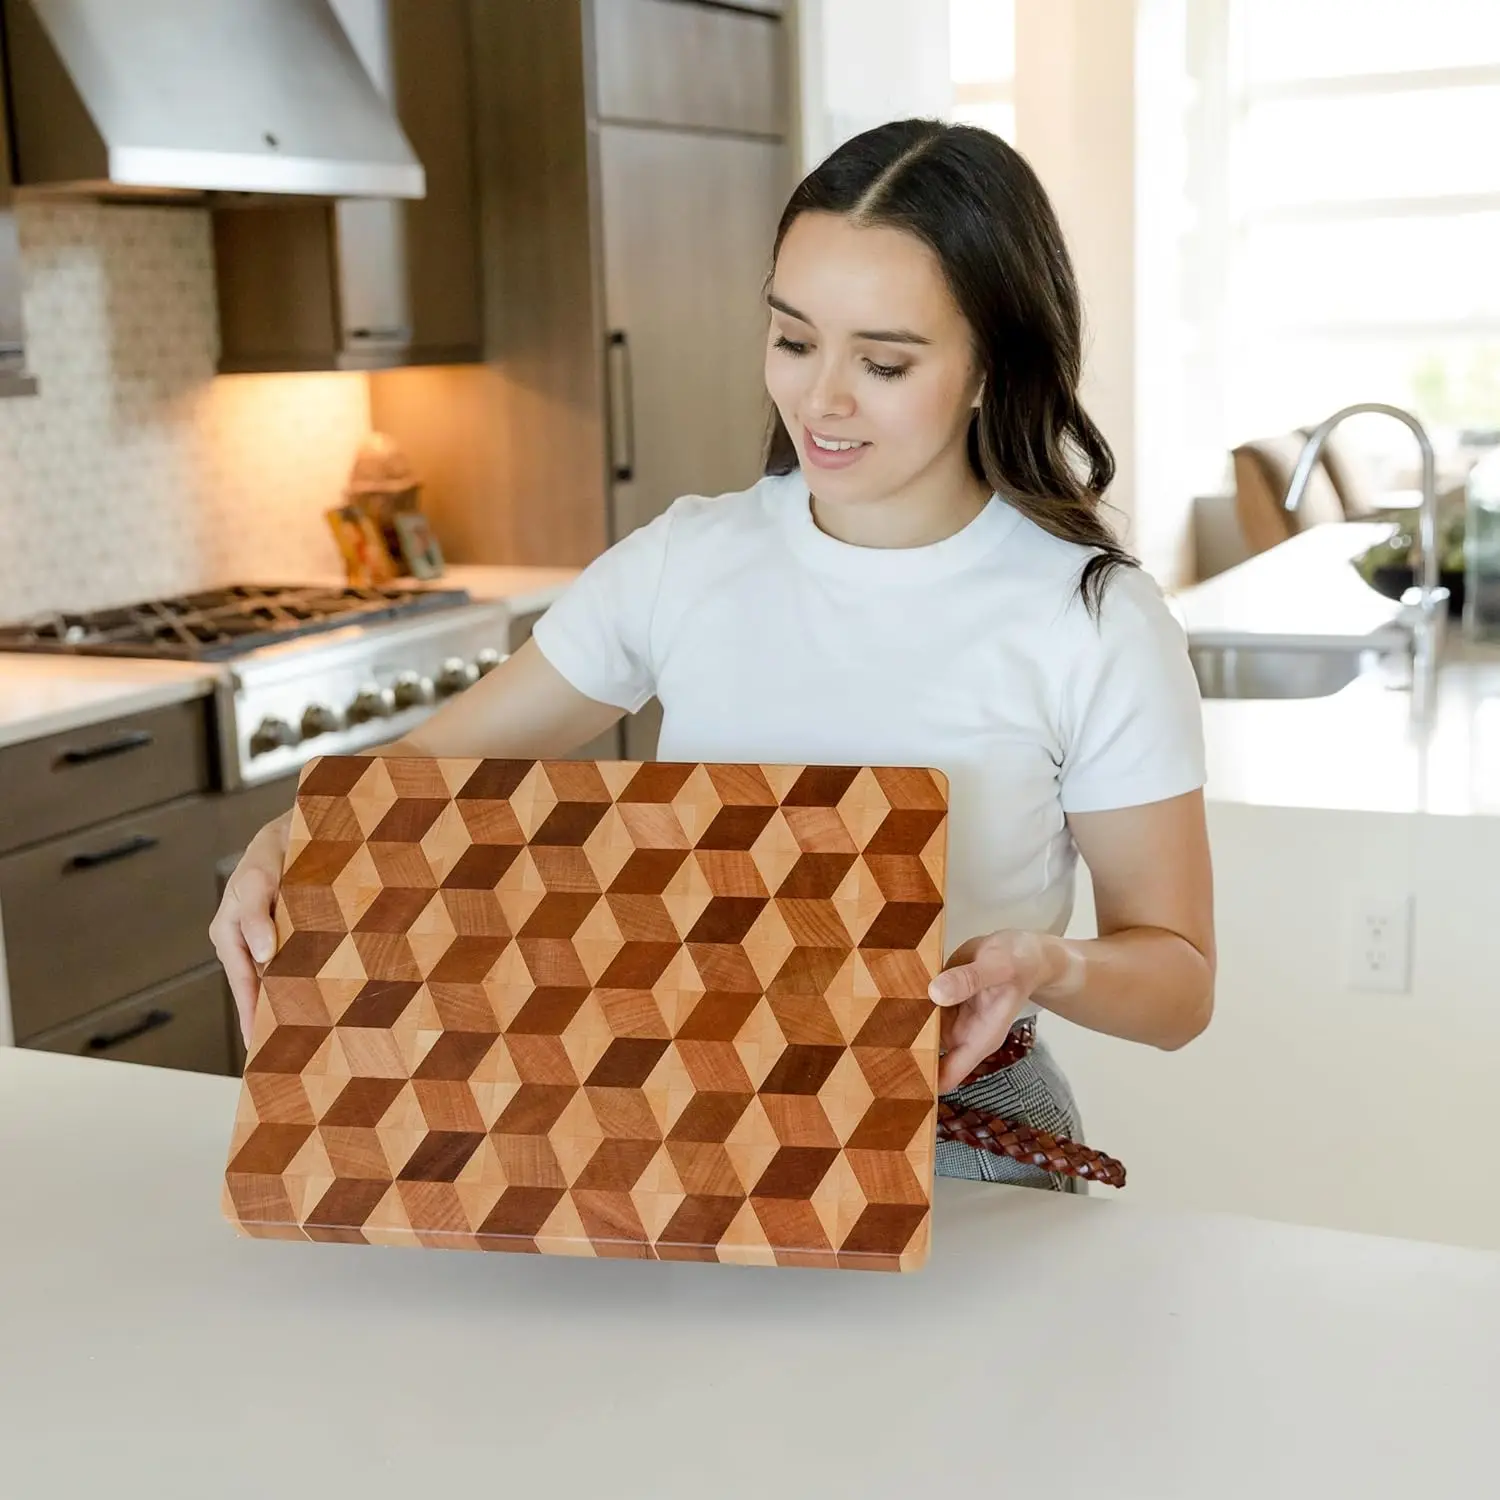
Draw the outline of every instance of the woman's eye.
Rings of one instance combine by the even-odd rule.
[[[870,373],[881,379],[890,380],[898,379],[906,375],[908,367],[903,365],[882,365],[866,359],[866,365]]]
[[[807,354],[808,346],[805,342],[799,342],[790,340],[784,336],[777,336],[774,347],[796,356]]]

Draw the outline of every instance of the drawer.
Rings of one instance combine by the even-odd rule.
[[[34,1049],[223,1075],[233,1073],[230,1029],[232,1022],[229,995],[221,971],[216,964],[182,976],[104,1008],[67,1025],[39,1034],[24,1045]]]
[[[189,797],[0,858],[0,921],[3,925],[15,1037],[21,1041],[194,968],[214,957],[207,930],[217,906],[215,875],[218,824],[211,798]]]
[[[200,698],[0,749],[0,853],[208,788],[211,774],[210,699]]]
[[[593,0],[593,35],[597,83],[596,112],[603,119],[780,137],[786,129],[786,73],[782,24],[771,16],[666,0]]]

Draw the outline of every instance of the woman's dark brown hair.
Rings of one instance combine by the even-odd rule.
[[[972,331],[985,385],[967,437],[973,472],[1011,505],[1051,534],[1096,550],[1082,571],[1080,589],[1085,603],[1096,615],[1111,573],[1136,561],[1115,539],[1098,512],[1114,473],[1113,452],[1077,398],[1084,351],[1078,286],[1060,226],[1043,187],[1024,158],[1000,138],[980,128],[921,119],[886,122],[843,143],[798,185],[782,214],[775,241],[775,256],[794,220],[807,211],[843,214],[858,224],[903,228],[935,252],[957,304]],[[795,448],[779,414],[773,414],[764,467],[768,474],[788,474],[798,466]]]

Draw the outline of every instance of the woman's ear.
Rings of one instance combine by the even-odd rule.
[[[982,376],[976,390],[974,398],[971,404],[973,409],[978,409],[982,406],[985,384]]]

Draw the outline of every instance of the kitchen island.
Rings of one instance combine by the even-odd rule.
[[[939,1183],[933,1260],[914,1276],[601,1261],[242,1240],[220,1219],[219,1192],[238,1084],[230,1079],[0,1049],[0,1452],[5,1494],[24,1500],[123,1492],[161,1497],[398,1497],[471,1494],[637,1497],[905,1497],[968,1492],[1150,1500],[1492,1493],[1500,1478],[1491,1429],[1500,1401],[1500,1256],[1214,1216],[963,1182]]]
[[[1319,698],[1210,698],[1203,706],[1218,953],[1216,1015],[1203,1036],[1177,1053],[1163,1053],[1048,1019],[1046,1033],[1076,1092],[1090,1140],[1128,1163],[1132,1201],[1168,1208],[1252,1213],[1265,1218],[1500,1250],[1500,1197],[1472,1151],[1445,1143],[1500,1141],[1500,978],[1500,924],[1495,920],[1500,824],[1500,649],[1466,644],[1455,620],[1447,634],[1430,721],[1414,720],[1410,693],[1372,671]],[[1391,529],[1377,522],[1319,526],[1173,598],[1191,645],[1248,639],[1256,647],[1340,651],[1392,626],[1401,610],[1363,583],[1350,561]],[[1383,980],[1361,975],[1361,918],[1372,906],[1395,914],[1394,957]],[[1094,931],[1087,874],[1079,882],[1074,934]]]

